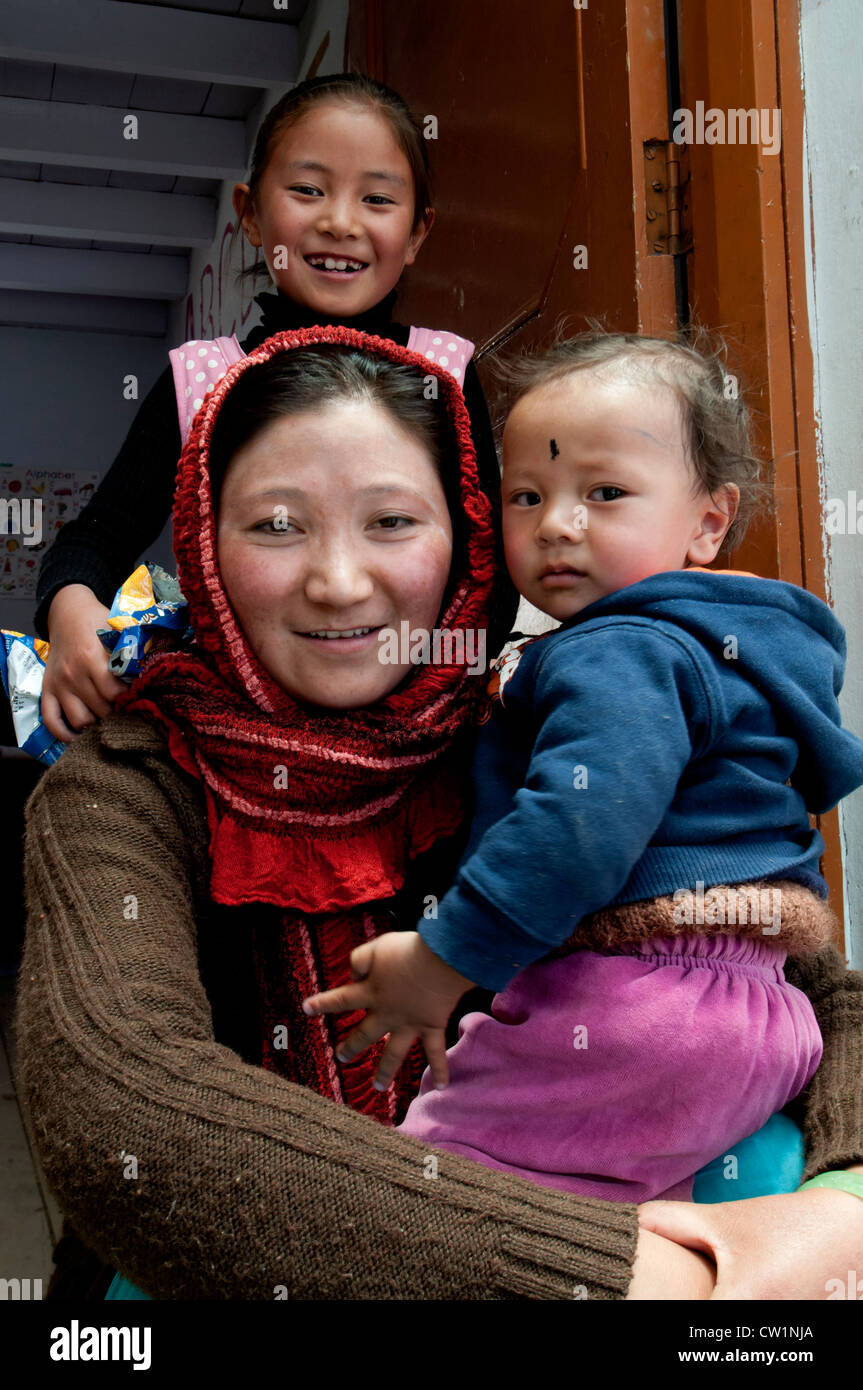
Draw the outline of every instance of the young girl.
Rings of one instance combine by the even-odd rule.
[[[424,1141],[555,1187],[625,1202],[691,1195],[693,1174],[797,1097],[817,1069],[822,1043],[809,1001],[784,980],[784,959],[822,946],[831,926],[819,864],[824,841],[809,822],[863,782],[863,743],[841,727],[837,698],[844,666],[844,632],[824,602],[790,584],[704,567],[738,542],[761,495],[742,403],[726,399],[722,365],[678,344],[626,336],[585,335],[531,362],[504,435],[503,520],[507,564],[520,593],[563,625],[556,632],[518,644],[503,658],[475,766],[477,808],[469,844],[454,886],[416,933],[368,944],[353,954],[354,985],[305,1001],[308,1013],[363,1007],[370,1013],[341,1050],[348,1059],[385,1033],[392,1034],[377,1084],[388,1082],[415,1033],[423,1037],[431,1067],[403,1128]],[[491,1017],[468,1016],[446,1064],[441,1029],[454,1002],[475,982],[499,991]]]
[[[471,355],[473,345],[447,332],[410,328],[391,320],[396,287],[405,267],[413,263],[434,221],[426,140],[398,94],[364,77],[342,74],[313,79],[296,87],[268,113],[257,137],[249,183],[237,185],[233,201],[245,236],[261,253],[277,292],[256,297],[264,318],[243,342],[194,343],[161,377],[143,402],[118,457],[89,504],[75,521],[67,525],[43,560],[37,592],[36,630],[52,642],[43,689],[43,719],[51,734],[65,740],[108,712],[123,686],[107,669],[96,631],[107,620],[106,605],[169,518],[181,441],[174,387],[180,388],[183,433],[211,383],[231,362],[277,332],[320,324],[344,324],[418,350],[450,371],[462,387],[470,416],[482,487],[493,502],[499,497],[499,471],[486,404]],[[496,594],[489,640],[499,649],[510,630],[517,602],[510,584],[502,581]]]

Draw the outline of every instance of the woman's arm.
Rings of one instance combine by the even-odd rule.
[[[203,812],[197,786],[175,768],[158,733],[142,721],[122,714],[89,731],[45,774],[27,807],[27,866],[29,926],[20,986],[19,1037],[22,1083],[46,1174],[72,1224],[96,1252],[158,1298],[271,1299],[282,1284],[291,1298],[475,1299],[528,1298],[623,1298],[629,1285],[638,1234],[634,1207],[574,1199],[424,1146],[253,1066],[216,1043],[196,958],[196,920],[205,913],[207,869]]]

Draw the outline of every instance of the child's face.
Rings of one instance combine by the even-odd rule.
[[[332,317],[350,318],[367,311],[395,287],[405,266],[412,264],[431,224],[431,218],[414,232],[414,185],[410,165],[385,119],[367,107],[337,101],[320,104],[280,137],[260,182],[255,203],[243,218],[243,229],[253,246],[260,247],[276,286],[296,302]],[[236,185],[233,204],[239,212],[246,185]]]
[[[226,472],[218,509],[217,556],[224,589],[254,653],[273,678],[292,696],[333,709],[357,708],[374,702],[391,693],[413,666],[381,662],[380,628],[433,630],[440,610],[452,557],[452,529],[445,496],[434,462],[423,445],[379,407],[366,402],[341,402],[271,422],[234,455]]]
[[[734,515],[739,490],[732,483],[713,500],[701,487],[688,460],[681,413],[675,396],[668,387],[636,384],[619,373],[584,368],[555,383],[536,388],[521,399],[510,414],[505,430],[502,491],[504,544],[508,569],[519,592],[540,610],[563,622],[595,600],[656,573],[712,562]]]

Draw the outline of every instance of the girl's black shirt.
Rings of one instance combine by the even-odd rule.
[[[171,514],[181,440],[172,368],[168,366],[144,399],[115,460],[93,496],[78,517],[66,524],[42,559],[37,588],[36,632],[47,640],[47,614],[54,595],[67,584],[86,584],[103,604],[109,607],[119,586],[133,570],[144,552],[155,542]],[[262,310],[262,320],[240,344],[247,353],[278,332],[321,325],[341,324],[407,346],[410,329],[391,318],[397,292],[393,292],[366,313],[351,319],[335,319],[300,306],[281,292],[260,294],[255,301]],[[499,536],[500,474],[488,409],[473,360],[466,369],[463,389],[476,449],[481,486],[491,500]],[[499,650],[511,629],[517,606],[517,595],[505,573],[498,544],[498,576],[488,640],[489,655]]]

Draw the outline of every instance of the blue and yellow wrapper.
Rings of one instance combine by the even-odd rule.
[[[180,647],[191,635],[188,619],[188,606],[181,592],[178,581],[156,564],[149,563],[138,567],[119,589],[112,603],[107,628],[98,630],[97,634],[106,650],[107,665],[115,675],[129,683],[139,672],[144,658],[156,650]],[[68,745],[50,734],[41,720],[41,695],[45,668],[50,643],[15,631],[0,630],[0,677],[10,702],[17,744],[23,750],[47,765],[54,763]]]
[[[66,746],[62,741],[54,738],[41,722],[41,694],[46,658],[49,647],[48,642],[13,631],[0,630],[0,677],[10,701],[17,745],[25,752],[49,766],[56,761]]]
[[[156,564],[146,564],[138,567],[117,592],[110,611],[107,628],[98,630],[98,635],[109,654],[108,665],[113,674],[128,681],[140,672],[142,660],[152,651],[179,645],[189,631],[188,606],[180,590],[178,581]]]

